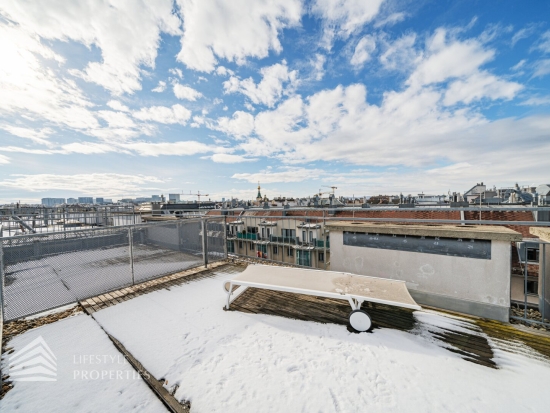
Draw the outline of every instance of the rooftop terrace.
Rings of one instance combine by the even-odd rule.
[[[16,382],[0,402],[1,411],[164,411],[225,411],[385,411],[544,411],[550,402],[545,383],[550,379],[550,337],[521,330],[511,325],[427,309],[413,311],[372,304],[364,305],[375,323],[372,332],[356,334],[347,329],[348,305],[337,300],[250,289],[233,302],[230,311],[223,311],[225,297],[221,282],[244,269],[243,265],[217,263],[208,270],[193,269],[83,301],[78,309],[66,309],[62,316],[48,315],[49,325],[42,319],[20,320],[5,325],[3,371],[10,362],[10,356],[41,336],[57,359],[57,382]],[[142,379],[123,355],[138,363]]]

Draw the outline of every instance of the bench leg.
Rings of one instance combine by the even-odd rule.
[[[231,302],[235,301],[238,297],[248,289],[248,287],[242,286],[241,286],[234,291],[232,291],[233,286],[231,283],[230,288],[229,292],[228,290],[227,298],[226,309],[229,310]]]

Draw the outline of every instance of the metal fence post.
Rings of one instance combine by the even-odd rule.
[[[223,232],[224,252],[224,258],[227,259],[228,257],[228,245],[227,234],[227,216],[224,216],[223,227]]]
[[[208,255],[207,226],[207,219],[202,218],[201,222],[203,238],[202,240],[203,254],[203,259],[205,268],[207,268],[208,262]]]
[[[0,358],[2,354],[3,327],[4,319],[4,264],[3,247],[3,243],[0,237]],[[2,378],[3,374],[0,370],[0,389],[2,385]]]
[[[134,267],[133,246],[133,231],[132,227],[128,227],[128,234],[129,250],[130,264],[132,279],[132,285],[135,285]]]
[[[529,274],[529,271],[527,261],[527,251],[529,243],[527,242],[523,245],[525,245],[524,250],[523,261],[525,264],[523,275],[523,300],[524,298],[523,305],[523,319],[524,317],[527,321],[527,278]],[[521,255],[520,258],[521,260]]]
[[[545,310],[547,297],[546,296],[546,287],[545,283],[547,274],[546,265],[546,248],[547,244],[543,242],[542,247],[542,251],[540,251],[541,248],[539,247],[539,254],[542,253],[542,258],[541,262],[542,270],[539,270],[539,275],[542,275],[542,301],[541,315],[541,320],[544,324],[546,315]]]

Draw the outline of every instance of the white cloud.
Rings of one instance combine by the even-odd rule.
[[[550,29],[542,34],[535,48],[543,53],[545,53],[550,54]]]
[[[183,79],[183,73],[181,69],[177,68],[171,68],[170,70],[169,68],[169,73],[174,74],[172,75],[179,77],[177,78]]]
[[[50,155],[56,153],[58,153],[58,151],[51,149],[30,149],[25,147],[7,146],[0,146],[0,151],[5,152],[23,153],[41,155]]]
[[[232,118],[226,117],[222,117],[218,118],[215,124],[210,125],[210,128],[216,130],[221,131],[229,135],[234,136],[238,138],[251,134],[254,128],[254,117],[249,113],[241,111],[238,111],[233,114]]]
[[[408,71],[418,62],[419,57],[419,53],[415,48],[416,38],[416,34],[410,33],[411,34],[404,35],[392,43],[385,42],[385,51],[381,54],[379,59],[384,68],[389,70]]]
[[[235,163],[250,162],[255,161],[258,159],[251,158],[247,158],[243,156],[223,153],[219,153],[211,156],[212,161],[216,163],[225,163],[230,164]]]
[[[374,25],[375,28],[379,28],[383,26],[392,26],[400,22],[405,20],[406,16],[406,14],[402,12],[396,12],[398,13],[393,13],[382,19],[377,21]]]
[[[512,48],[519,41],[523,39],[527,38],[534,34],[538,26],[538,25],[534,24],[530,24],[526,27],[522,29],[521,29],[515,33],[512,37],[511,42]]]
[[[518,92],[523,89],[523,86],[515,82],[510,82],[498,79],[497,77],[486,72],[481,72],[473,75],[464,80],[458,80],[451,83],[445,94],[444,101],[444,105],[452,105],[461,102],[468,104],[474,101],[486,98],[494,100],[499,99],[504,99],[509,100],[515,97]]]
[[[125,105],[118,101],[114,100],[111,100],[107,102],[107,106],[108,106],[116,111],[123,112],[130,112],[130,109]]]
[[[547,75],[550,74],[550,59],[544,59],[537,61],[534,65],[534,72],[533,77],[542,77]]]
[[[11,163],[10,162],[10,158],[4,155],[1,155],[0,153],[0,165],[7,164]]]
[[[232,77],[235,73],[231,70],[223,66],[218,66],[215,71],[216,74],[220,76],[226,76],[231,75]]]
[[[326,61],[326,56],[325,56],[321,54],[317,53],[315,55],[315,59],[310,61],[313,67],[313,77],[318,81],[322,80],[325,74],[324,65]]]
[[[196,101],[196,99],[202,97],[202,93],[201,93],[194,89],[188,86],[185,86],[178,83],[173,84],[173,91],[175,96],[179,99],[187,100],[192,101]]]
[[[292,92],[297,83],[297,70],[289,71],[285,61],[282,64],[278,63],[261,69],[262,80],[256,85],[251,77],[243,80],[233,76],[223,83],[224,87],[224,93],[241,93],[249,98],[254,104],[263,104],[269,107],[273,107],[274,105],[283,95]]]
[[[62,153],[67,154],[76,153],[89,155],[92,154],[98,154],[110,152],[118,150],[115,147],[115,146],[102,143],[86,142],[76,142],[68,144],[62,146]]]
[[[94,173],[88,173],[86,174],[60,175],[58,174],[37,174],[33,175],[23,174],[12,174],[9,178],[5,178],[0,181],[0,187],[12,188],[19,191],[38,192],[57,190],[94,194],[101,194],[105,196],[120,196],[128,194],[132,195],[140,191],[144,185],[151,186],[151,184],[161,184],[165,182],[156,176],[149,176],[138,174]]]
[[[132,116],[143,121],[152,121],[165,124],[180,124],[185,125],[191,116],[191,111],[187,109],[184,106],[176,104],[171,107],[155,106],[140,109],[139,111],[133,112]]]
[[[443,29],[438,29],[432,37],[428,40],[425,55],[410,77],[407,82],[409,85],[422,86],[445,81],[449,79],[464,77],[477,73],[479,67],[493,59],[495,54],[494,50],[484,48],[482,43],[474,39],[470,39],[463,41],[449,38],[448,33]]]
[[[350,61],[350,62],[354,67],[359,68],[363,66],[365,62],[371,59],[372,55],[376,48],[376,43],[374,37],[370,35],[368,35],[361,38],[357,44],[355,48],[354,53]]]
[[[262,182],[260,183],[289,182],[300,182],[308,180],[315,180],[320,178],[320,176],[325,171],[318,169],[294,168],[290,167],[286,167],[282,172],[272,172],[268,170],[256,173],[237,173],[232,176],[233,179],[244,180],[251,183]]]
[[[415,168],[420,168],[446,160],[451,163],[470,162],[488,162],[494,165],[502,159],[513,159],[515,152],[526,146],[540,149],[544,146],[544,151],[534,151],[532,164],[542,168],[545,158],[541,153],[550,150],[550,142],[547,138],[547,126],[550,118],[544,116],[521,119],[506,119],[491,122],[473,109],[444,106],[447,88],[435,88],[429,85],[420,88],[410,87],[398,92],[386,92],[380,105],[368,104],[365,85],[357,84],[318,92],[303,101],[299,96],[289,98],[275,109],[259,113],[254,120],[254,129],[238,147],[249,156],[271,156],[287,163],[298,163],[339,161],[350,164],[389,166],[402,165]],[[517,84],[504,83],[486,72],[480,72],[481,76],[468,76],[464,87],[470,87],[477,84],[481,91],[473,91],[475,99],[491,99],[510,98],[517,93]],[[462,101],[468,102],[472,98],[461,96]],[[510,170],[515,169],[508,163]]]
[[[166,82],[162,81],[159,81],[158,85],[150,91],[157,93],[161,93],[165,91],[167,86]]]
[[[28,139],[38,144],[50,146],[51,142],[48,141],[48,137],[54,132],[51,128],[44,128],[37,130],[23,127],[8,125],[0,125],[0,129],[2,129],[15,136],[23,138]]]
[[[126,113],[122,112],[108,111],[104,111],[98,111],[97,113],[99,117],[105,120],[108,124],[110,128],[127,128],[129,129],[137,127],[135,123]]]
[[[359,30],[367,23],[373,20],[378,13],[383,0],[348,0],[344,1],[340,0],[316,0],[311,7],[312,12],[323,19],[324,32],[322,42],[327,49],[331,49],[334,38],[341,38],[346,39],[353,33]]]
[[[180,20],[172,12],[172,1],[168,0],[142,1],[129,3],[106,0],[91,3],[75,2],[68,8],[65,2],[52,3],[46,7],[33,1],[17,0],[7,0],[2,3],[2,13],[25,29],[45,39],[64,41],[73,40],[89,47],[96,46],[101,50],[102,62],[89,62],[83,71],[74,69],[72,73],[88,81],[96,83],[116,94],[131,93],[141,89],[141,65],[153,68],[162,31],[175,36],[180,33]]]
[[[520,103],[520,105],[533,106],[546,105],[550,105],[550,96],[542,96],[544,97],[537,96],[533,96],[525,101]]]
[[[511,68],[512,71],[518,71],[524,67],[527,61],[526,59],[521,59],[517,64],[512,67]]]
[[[242,65],[247,57],[263,58],[267,56],[270,50],[280,52],[282,47],[278,37],[283,28],[299,26],[302,12],[301,0],[234,0],[230,1],[218,0],[207,1],[193,0],[177,0],[184,21],[183,28],[184,32],[181,41],[181,50],[176,59],[191,69],[206,72],[212,72],[221,58]]]
[[[133,142],[120,145],[121,147],[134,152],[142,156],[159,156],[163,155],[182,156],[196,155],[200,153],[215,152],[222,152],[226,149],[211,146],[195,141],[180,141],[178,142],[164,142],[160,143],[142,142]]]
[[[98,121],[90,110],[91,103],[73,81],[59,78],[56,73],[58,65],[64,64],[64,59],[49,48],[43,45],[36,36],[16,25],[0,19],[0,82],[0,87],[2,94],[0,101],[0,112],[4,115],[25,117],[31,119],[41,118],[46,120],[50,123],[66,126],[70,128],[79,130],[99,127]]]

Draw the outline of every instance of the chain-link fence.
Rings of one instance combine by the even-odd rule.
[[[223,218],[207,219],[191,219],[125,227],[79,230],[63,233],[36,234],[16,237],[1,238],[0,261],[0,294],[4,320],[9,321],[41,312],[138,283],[178,272],[226,257]],[[203,226],[208,228],[207,240],[203,239]]]

